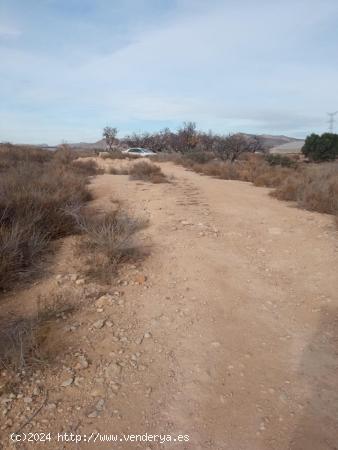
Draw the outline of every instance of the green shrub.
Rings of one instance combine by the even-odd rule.
[[[308,158],[313,161],[317,162],[326,161],[331,161],[335,160],[338,156],[338,134],[330,133],[325,133],[320,136],[314,133],[306,138],[305,143],[302,149],[302,153]]]

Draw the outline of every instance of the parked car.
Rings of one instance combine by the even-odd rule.
[[[127,150],[123,150],[122,153],[127,154],[133,155],[134,156],[147,157],[155,155],[156,153],[148,149],[142,148],[128,148]]]

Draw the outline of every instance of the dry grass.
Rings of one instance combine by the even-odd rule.
[[[54,359],[50,353],[50,349],[46,344],[51,330],[57,319],[74,310],[74,306],[69,305],[66,293],[59,294],[47,299],[41,299],[38,304],[38,310],[34,315],[22,317],[13,314],[0,317],[0,365],[7,370],[16,371],[25,369],[25,371],[44,364],[50,359]]]
[[[111,152],[106,152],[107,154],[100,156],[104,159],[120,160],[129,159],[133,159],[132,155],[130,155],[123,153],[120,151],[115,151]]]
[[[145,161],[140,161],[132,165],[132,166],[129,170],[129,175],[131,179],[146,181],[154,183],[160,183],[167,182],[167,179],[160,167],[156,165],[151,162]]]
[[[146,221],[132,218],[118,210],[104,215],[92,214],[82,214],[78,215],[78,226],[82,233],[82,238],[79,240],[77,249],[80,255],[86,255],[86,267],[85,271],[86,275],[101,281],[109,282],[117,272],[119,264],[128,260],[140,257],[142,252],[135,240],[135,234],[141,229],[146,226]]]
[[[283,200],[295,201],[301,207],[309,210],[338,215],[338,163],[323,163],[321,164],[308,166],[286,177],[272,194],[277,198]]]
[[[51,240],[76,232],[76,223],[72,212],[79,210],[91,197],[87,187],[87,176],[83,176],[83,167],[75,169],[72,164],[68,165],[70,156],[67,150],[53,153],[49,151],[10,146],[5,148],[0,148],[0,167],[8,166],[6,170],[1,173],[0,182],[0,290],[7,289],[16,280],[25,278],[39,270],[39,258],[46,250]]]
[[[122,166],[119,168],[117,168],[112,166],[108,168],[108,173],[114,175],[127,175],[129,174],[129,170],[127,166]]]
[[[97,163],[93,160],[76,160],[72,162],[72,168],[79,174],[85,176],[92,176],[104,173],[104,171],[98,167]]]

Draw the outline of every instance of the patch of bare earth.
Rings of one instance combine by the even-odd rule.
[[[37,368],[31,380],[17,384],[2,397],[2,434],[5,449],[10,447],[8,435],[30,420],[24,431],[60,433],[64,431],[88,435],[95,431],[104,434],[189,434],[190,442],[165,444],[120,442],[113,445],[116,449],[149,448],[276,450],[327,450],[336,448],[338,391],[337,356],[338,323],[337,234],[331,217],[298,209],[270,197],[267,189],[254,187],[247,183],[214,179],[199,175],[165,162],[160,166],[168,177],[174,176],[172,183],[154,184],[129,180],[127,175],[98,175],[90,185],[95,197],[91,206],[108,211],[117,198],[132,216],[149,218],[149,227],[141,231],[138,241],[151,250],[147,259],[125,265],[117,278],[107,285],[99,285],[81,276],[81,262],[74,258],[72,237],[65,240],[49,276],[31,288],[14,293],[5,305],[33,305],[39,294],[45,297],[63,291],[79,308],[62,316],[48,341],[56,359],[41,373]],[[55,438],[47,448],[113,448],[108,442],[77,444],[56,442]],[[37,444],[24,443],[16,448],[38,448]],[[29,420],[42,404],[41,409],[33,419]]]

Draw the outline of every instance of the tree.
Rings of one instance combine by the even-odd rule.
[[[242,154],[249,151],[249,144],[247,139],[243,135],[239,134],[230,134],[219,142],[215,150],[221,160],[229,160],[233,162]]]
[[[265,153],[265,150],[263,146],[262,141],[260,137],[256,135],[255,135],[251,137],[250,136],[248,143],[248,151],[251,153],[255,153],[260,152]]]
[[[103,137],[105,138],[108,149],[111,153],[113,150],[113,146],[116,140],[116,136],[118,131],[117,128],[106,126],[103,131]]]
[[[317,134],[313,133],[306,138],[305,143],[302,149],[302,153],[308,158],[313,161],[317,162],[326,161],[330,161],[335,160],[338,156],[338,134],[330,133],[325,133],[320,136]]]
[[[184,122],[182,128],[179,129],[177,135],[177,141],[178,146],[177,150],[183,153],[189,151],[190,151],[195,148],[198,142],[198,140],[196,128],[196,123],[194,122]]]

